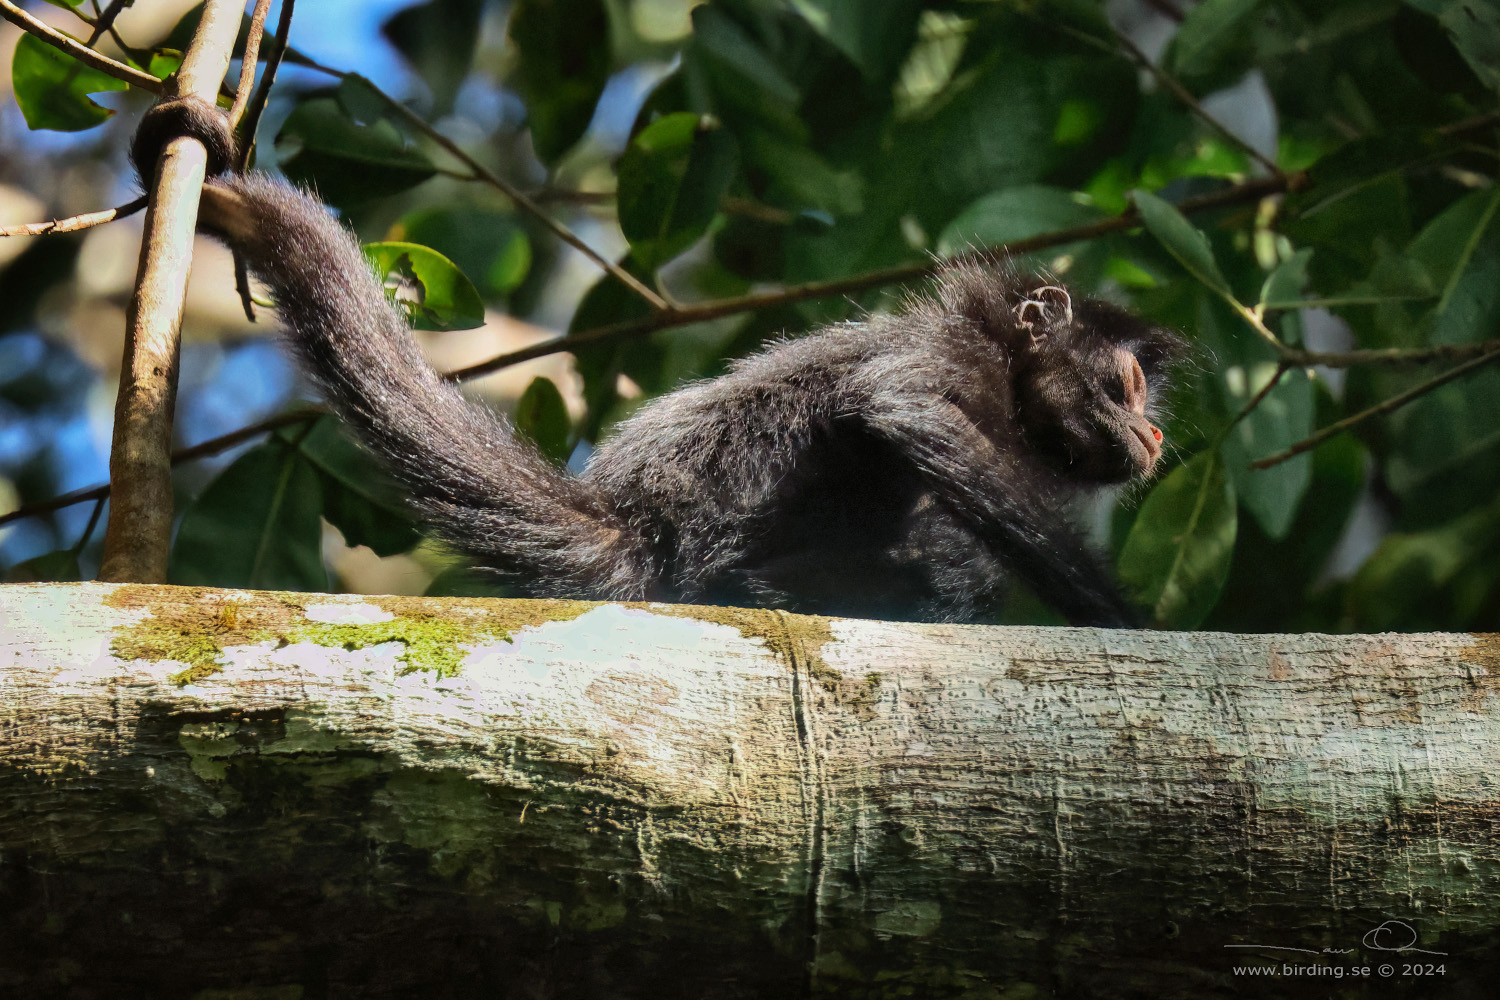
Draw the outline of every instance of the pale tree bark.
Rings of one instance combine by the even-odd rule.
[[[682,606],[332,596],[85,584],[0,587],[0,996],[730,997],[819,995],[944,997],[1489,996],[1500,971],[1500,641],[1467,635],[1269,636],[879,623]]]

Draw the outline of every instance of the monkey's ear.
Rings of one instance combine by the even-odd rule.
[[[1010,267],[972,259],[958,259],[944,264],[936,274],[936,303],[944,316],[961,318],[976,326],[988,336],[1021,352],[1028,352],[1057,339],[1057,334],[1067,327],[1056,322],[1064,316],[1071,320],[1072,298],[1064,289],[1029,276],[1023,277]]]
[[[1047,284],[1025,289],[1011,308],[1017,328],[1025,333],[1029,346],[1035,348],[1052,336],[1071,332],[1074,317],[1071,293],[1059,285]]]

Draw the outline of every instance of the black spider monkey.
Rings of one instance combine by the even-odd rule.
[[[581,476],[568,475],[515,435],[505,419],[466,398],[431,369],[350,235],[312,196],[264,176],[223,173],[233,150],[224,116],[203,102],[181,97],[153,107],[138,131],[132,158],[148,179],[164,142],[177,135],[195,135],[210,149],[210,171],[199,222],[238,251],[273,292],[290,340],[334,407],[409,489],[415,511],[441,536],[537,595],[758,604],[818,613],[937,620],[976,620],[995,610],[1011,574],[1075,623],[1122,627],[1140,619],[1061,508],[1071,496],[1153,471],[1163,448],[1153,409],[1181,343],[1174,335],[1105,302],[1075,298],[1055,283],[975,260],[942,267],[932,296],[915,299],[900,314],[830,327],[737,362],[727,374],[650,401],[601,444]]]

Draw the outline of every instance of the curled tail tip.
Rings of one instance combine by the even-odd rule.
[[[143,181],[148,181],[153,176],[157,161],[168,143],[179,137],[191,137],[202,143],[207,153],[206,174],[211,177],[220,175],[231,168],[235,160],[235,140],[226,115],[211,103],[192,94],[162,100],[147,111],[137,128],[130,151],[131,159]]]

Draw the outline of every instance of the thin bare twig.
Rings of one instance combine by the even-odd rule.
[[[94,6],[97,16],[91,23],[92,30],[87,43],[91,48],[106,33],[110,33],[114,38],[113,27],[114,21],[124,9],[133,6],[134,0],[113,0],[106,9],[100,10],[97,0],[94,0]]]
[[[154,76],[110,58],[38,20],[7,0],[0,0],[0,15],[18,26],[29,34],[69,55],[78,61],[108,75],[155,94],[164,93],[164,84]]]
[[[1252,307],[1245,306],[1236,299],[1225,294],[1229,303],[1254,331],[1276,351],[1279,357],[1284,358],[1290,349],[1264,322],[1263,311],[1260,306]]]
[[[46,500],[23,506],[0,516],[0,525],[48,513],[81,503],[106,498],[111,490],[108,483],[102,485],[81,489],[55,496]]]
[[[1500,358],[1500,348],[1479,356],[1409,390],[1383,402],[1330,425],[1284,451],[1251,463],[1251,468],[1259,470],[1269,468],[1317,447],[1331,438],[1370,418],[1391,412],[1419,397],[1490,362]]]
[[[110,35],[110,39],[123,52],[138,63],[151,63],[151,50],[146,48],[143,55],[142,50],[126,42],[120,35],[120,30],[114,26],[114,20],[125,7],[135,6],[135,0],[118,0],[114,7],[114,14],[107,17],[108,10],[99,13],[99,0],[93,0],[93,5],[99,14],[99,21],[104,22],[104,29]],[[90,49],[100,39],[92,36],[89,40]]]
[[[601,255],[518,188],[480,163],[406,106],[387,97],[391,107],[416,129],[461,161],[473,172],[476,178],[496,188],[550,231],[558,238],[579,251],[646,301],[656,310],[670,313],[674,308],[655,291],[617,264]]]
[[[231,129],[237,128],[247,109],[255,81],[255,71],[258,60],[259,50],[264,31],[264,25],[272,0],[257,0],[252,14],[242,59],[242,66],[234,100],[229,111],[228,118]]]
[[[33,236],[73,232],[135,214],[146,206],[148,199],[144,196],[113,208],[52,221],[17,225],[0,228],[0,237]]]
[[[788,226],[793,224],[797,217],[793,212],[746,198],[731,196],[725,196],[721,201],[720,206],[724,211],[752,219],[780,226]]]
[[[617,264],[601,255],[568,228],[545,211],[540,204],[524,192],[479,162],[458,145],[405,105],[386,94],[369,81],[361,78],[365,85],[381,98],[412,127],[464,164],[472,173],[472,179],[484,182],[495,188],[543,225],[559,239],[576,249],[643,299],[660,313],[672,313],[675,307],[654,290]],[[327,67],[305,57],[297,59],[298,64],[346,80],[359,75]]]
[[[255,138],[259,123],[269,99],[269,95],[280,65],[288,50],[288,39],[295,6],[294,0],[283,0],[276,34],[267,56],[265,68],[259,85],[244,117],[238,126],[239,159],[237,166],[240,172],[247,170],[255,149]],[[242,297],[248,298],[248,290],[242,290]]]
[[[1292,367],[1284,363],[1279,363],[1274,373],[1264,386],[1260,389],[1221,431],[1216,439],[1215,448],[1227,437],[1230,431],[1253,412],[1277,386],[1288,370]]]
[[[248,167],[249,149],[253,144],[253,130],[247,135],[239,131],[239,126],[249,107],[255,80],[255,72],[271,0],[257,0],[247,34],[239,81],[228,116],[230,127],[240,148],[236,150],[236,160],[241,171]],[[255,323],[256,317],[249,281],[248,268],[242,254],[237,251],[233,254],[235,287],[247,320]],[[257,123],[262,106],[255,111]],[[274,73],[274,66],[270,66],[267,73]],[[283,12],[292,6],[289,0]]]
[[[539,204],[558,203],[589,205],[612,204],[616,199],[616,194],[612,192],[599,192],[572,190],[549,187],[542,187],[528,192],[528,197]]]
[[[174,466],[189,461],[220,453],[268,432],[286,426],[291,426],[315,419],[328,411],[316,407],[305,407],[263,420],[190,447],[174,450],[169,461]],[[111,490],[109,482],[96,486],[80,489],[36,503],[24,506],[0,516],[0,525],[47,513],[80,503],[107,498]]]
[[[234,273],[236,292],[240,300],[243,312],[249,322],[253,323],[257,321],[255,310],[255,305],[250,286],[250,281],[248,267],[242,254],[235,252],[233,256]]]
[[[1282,360],[1293,367],[1306,367],[1319,366],[1333,368],[1343,368],[1369,364],[1419,365],[1436,361],[1460,361],[1500,351],[1500,339],[1493,339],[1481,343],[1458,345],[1444,345],[1422,348],[1395,348],[1363,349],[1340,352],[1317,352],[1288,348]]]
[[[733,297],[680,307],[676,310],[565,335],[498,356],[449,374],[452,378],[466,380],[528,360],[588,344],[615,340],[746,312],[803,301],[848,295],[883,286],[923,279],[942,265],[935,260],[883,269],[848,278],[812,282],[772,292]],[[1015,241],[995,253],[1023,254],[1090,239],[1140,226],[1140,218],[1133,208],[1120,216]],[[1253,180],[1221,192],[1184,200],[1178,207],[1187,214],[1219,207],[1257,201],[1267,195],[1299,187],[1306,183],[1301,174]]]
[[[1135,62],[1153,76],[1159,84],[1167,89],[1194,114],[1217,131],[1243,152],[1264,167],[1275,177],[1283,173],[1277,164],[1212,116],[1182,84],[1159,67],[1122,32],[1115,31],[1116,40]]]
[[[1492,111],[1472,116],[1468,118],[1439,127],[1435,130],[1439,135],[1450,136],[1488,126],[1500,124],[1500,111]]]
[[[86,526],[72,550],[75,555],[80,554],[92,536],[104,509],[105,498],[101,497],[96,502]]]

